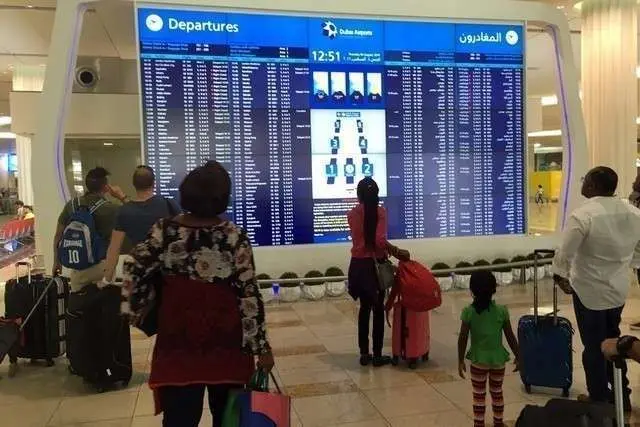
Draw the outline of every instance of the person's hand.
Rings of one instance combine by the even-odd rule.
[[[573,290],[571,287],[570,282],[569,280],[558,275],[554,275],[553,278],[555,285],[557,285],[564,293],[569,295],[573,294]]]
[[[465,362],[460,362],[458,367],[458,371],[459,375],[462,379],[465,379],[465,375],[466,371],[467,371]]]
[[[110,195],[115,198],[121,201],[125,200],[127,196],[126,195],[120,187],[112,185],[108,185],[107,188]]]
[[[409,261],[410,259],[410,253],[408,250],[402,249],[398,249],[396,255],[397,258],[401,261]]]
[[[257,367],[261,370],[266,373],[270,373],[273,368],[275,364],[273,354],[270,352],[262,354],[258,357]]]
[[[617,345],[617,338],[612,338],[606,340],[602,342],[601,347],[602,352],[607,360],[611,360],[618,356]]]
[[[518,372],[520,369],[520,363],[519,359],[516,358],[514,361],[514,371],[512,372]]]

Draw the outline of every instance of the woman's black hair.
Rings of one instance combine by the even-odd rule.
[[[377,183],[371,177],[366,177],[359,182],[357,188],[357,195],[358,199],[364,208],[364,238],[366,247],[371,250],[375,250],[375,236],[377,227],[378,219],[379,191]]]
[[[220,215],[225,212],[229,204],[231,189],[231,180],[228,173],[221,164],[215,161],[208,161],[205,165],[192,170],[185,178],[181,184],[179,189],[180,195],[180,204],[184,210],[199,218],[213,218]]]
[[[488,310],[492,302],[493,296],[496,293],[497,283],[496,279],[492,272],[488,271],[476,271],[471,274],[470,281],[470,288],[474,298],[472,305],[478,314],[481,314],[483,311]]]

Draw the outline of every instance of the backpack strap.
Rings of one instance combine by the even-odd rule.
[[[107,203],[107,201],[106,200],[101,198],[92,205],[89,209],[89,213],[92,214],[98,209]]]

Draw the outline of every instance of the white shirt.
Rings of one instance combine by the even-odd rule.
[[[623,306],[626,300],[630,283],[630,267],[640,267],[640,210],[617,197],[595,197],[587,201],[572,213],[566,224],[561,245],[555,256],[552,269],[554,273],[566,278],[570,278],[571,286],[585,307],[592,310],[605,310]]]

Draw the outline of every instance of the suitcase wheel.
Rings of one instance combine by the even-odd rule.
[[[524,385],[525,389],[525,390],[527,394],[531,394],[532,391],[531,386],[531,385],[526,384]]]
[[[423,362],[427,362],[429,359],[429,354],[428,352],[422,356],[422,360]]]
[[[418,363],[416,359],[411,359],[408,364],[409,369],[413,370],[417,369],[417,365]]]
[[[394,366],[397,366],[399,363],[399,357],[397,356],[393,356],[391,360],[391,364]]]
[[[570,393],[569,394],[569,389],[565,388],[562,391],[562,397],[567,398],[569,397]]]

